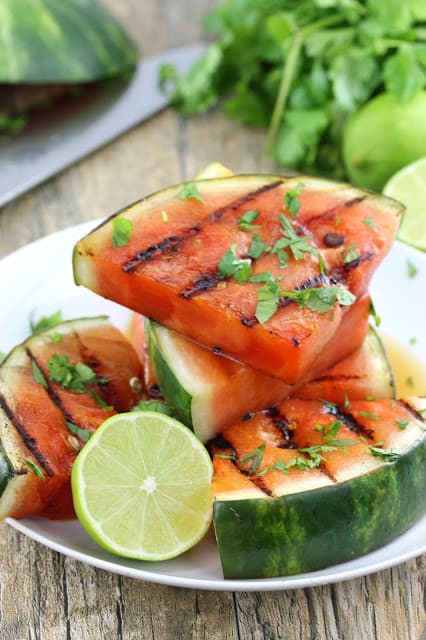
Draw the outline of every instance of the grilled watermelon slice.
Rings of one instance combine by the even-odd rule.
[[[366,294],[369,281],[375,269],[390,247],[398,226],[402,208],[394,201],[341,184],[308,177],[293,178],[260,175],[204,180],[172,187],[142,200],[108,220],[78,243],[74,251],[74,279],[103,296],[130,308],[210,348],[290,384],[296,384],[320,365],[324,370],[360,346],[365,335],[361,333],[344,342],[333,341],[350,308],[337,303],[325,313],[297,304],[284,295],[278,300],[278,311],[262,324],[255,318],[258,294],[263,285],[257,282],[238,282],[232,277],[221,279],[217,266],[232,246],[238,260],[247,256],[255,234],[270,248],[283,237],[281,212],[297,237],[294,246],[303,235],[314,254],[307,252],[298,260],[289,248],[287,269],[281,268],[277,255],[270,251],[253,261],[252,272],[258,275],[270,272],[289,292],[315,288],[326,294],[333,287],[351,291],[358,299]],[[305,186],[299,196],[301,207],[295,220],[284,210],[285,196],[301,183]],[[114,229],[123,223],[123,218],[131,222],[132,232],[126,242],[114,242]],[[249,211],[259,212],[254,230],[240,228],[240,217]],[[321,268],[321,261],[327,266],[327,276]]]
[[[409,398],[405,400],[354,401],[349,408],[327,403],[303,400],[286,400],[273,410],[266,410],[225,430],[211,445],[214,456],[214,478],[213,482],[214,524],[225,578],[263,578],[309,572],[352,559],[388,543],[411,526],[426,511],[426,429],[423,413],[426,409],[426,399]]]
[[[137,60],[137,50],[131,39],[110,13],[99,4],[97,0],[68,0],[62,3],[55,0],[39,0],[35,3],[24,0],[3,0],[0,4],[0,83],[9,84],[23,83],[28,84],[75,83],[93,81],[116,75],[135,65]]]
[[[395,388],[392,370],[381,340],[371,326],[363,344],[355,353],[347,357],[319,378],[299,387],[295,388],[251,368],[213,353],[183,336],[146,319],[146,332],[150,356],[159,386],[164,396],[174,409],[178,418],[191,428],[204,443],[244,415],[275,404],[289,395],[306,399],[326,399],[332,402],[343,402],[347,399],[364,399],[368,394],[380,398],[394,397]]]
[[[117,411],[129,411],[140,398],[140,394],[135,392],[129,383],[132,378],[142,378],[141,365],[129,341],[103,317],[65,322],[30,338],[11,352],[0,367],[0,519],[10,516],[19,518],[41,513],[47,509],[51,515],[62,507],[57,498],[58,494],[67,495],[72,464],[85,439],[108,417]],[[64,389],[64,382],[70,370],[67,361],[71,366],[78,364],[80,375],[90,380],[90,371],[96,374],[96,380],[79,392],[75,383]],[[54,374],[51,368],[53,360],[61,369]],[[56,507],[48,509],[53,500]]]

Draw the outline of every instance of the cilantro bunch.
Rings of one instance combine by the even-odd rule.
[[[163,66],[159,79],[169,93],[171,103],[184,115],[203,113],[224,97],[224,108],[229,117],[244,124],[268,128],[266,150],[279,163],[287,167],[339,178],[344,175],[341,148],[343,130],[348,117],[374,96],[385,91],[394,94],[402,101],[408,101],[426,86],[426,0],[267,0],[227,0],[222,2],[205,17],[204,28],[217,38],[186,76],[180,76],[172,66]]]

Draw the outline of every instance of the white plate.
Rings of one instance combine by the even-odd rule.
[[[144,580],[176,586],[210,590],[255,591],[293,589],[335,582],[371,573],[397,564],[426,552],[426,516],[407,532],[392,543],[361,558],[320,571],[282,578],[249,580],[223,580],[219,559],[212,533],[193,549],[175,560],[157,563],[150,563],[119,558],[102,550],[86,535],[78,522],[52,522],[39,517],[17,521],[9,519],[8,524],[44,545],[73,558],[103,569]],[[48,314],[60,308],[66,318],[107,313],[118,326],[123,326],[128,315],[123,309],[98,297],[94,294],[74,285],[71,264],[71,252],[73,243],[95,226],[93,221],[46,237],[19,250],[0,262],[0,297],[1,301],[0,334],[0,348],[5,352],[28,335],[28,316],[34,308],[38,316]],[[416,336],[415,352],[426,362],[426,256],[404,245],[397,243],[376,274],[372,288],[372,292],[385,332],[407,344],[410,337]],[[416,278],[408,279],[407,260],[415,264],[419,270]]]

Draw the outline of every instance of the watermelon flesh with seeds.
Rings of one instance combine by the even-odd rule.
[[[371,277],[393,242],[403,208],[394,201],[338,183],[308,177],[288,178],[258,175],[195,181],[199,197],[182,198],[182,185],[175,186],[143,199],[106,221],[76,244],[73,260],[75,282],[148,317],[227,357],[231,358],[291,385],[298,384],[314,371],[317,375],[348,355],[361,345],[367,330],[366,324],[357,331],[353,321],[355,305],[343,306],[336,302],[331,310],[321,313],[306,306],[302,307],[288,298],[280,298],[277,311],[263,325],[255,318],[260,282],[238,282],[233,278],[221,279],[217,267],[225,253],[234,245],[237,258],[246,258],[254,235],[259,235],[269,248],[282,236],[280,213],[284,214],[297,235],[306,239],[316,252],[296,260],[289,250],[287,268],[282,268],[276,255],[268,252],[252,262],[252,273],[257,274],[269,272],[280,281],[283,290],[296,292],[304,289],[337,287],[352,292],[360,306],[366,295]],[[132,232],[125,246],[113,246],[113,224],[118,217],[130,220]],[[296,219],[292,218],[284,206],[286,194],[300,183],[304,184],[299,197],[301,206]],[[239,218],[250,209],[258,212],[255,230],[241,229]],[[328,272],[323,274],[318,253]]]
[[[99,427],[107,417],[117,412],[130,410],[142,397],[129,383],[132,378],[142,378],[142,368],[132,345],[105,317],[67,321],[34,336],[15,348],[3,362],[0,369],[0,519],[44,514],[58,518],[73,517],[70,489],[70,476],[72,464],[88,433]],[[80,362],[90,368],[102,382],[89,387],[97,396],[64,388],[51,378],[49,366],[52,356],[66,357],[73,366]]]

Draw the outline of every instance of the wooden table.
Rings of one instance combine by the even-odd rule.
[[[58,554],[30,540],[3,524],[0,529],[0,640],[87,640],[186,639],[190,638],[276,640],[419,640],[425,637],[425,598],[426,556],[381,573],[335,585],[286,592],[242,593],[197,591],[168,587],[125,578],[92,568]],[[233,125],[218,111],[188,121],[168,110],[4,208],[0,213],[0,257],[41,236],[76,223],[108,214],[157,189],[190,177],[212,160],[219,160],[238,171],[260,171],[268,168],[262,157],[263,133]],[[170,47],[198,41],[201,37],[200,16],[214,3],[208,0],[109,0],[108,4],[122,19],[147,56]]]

